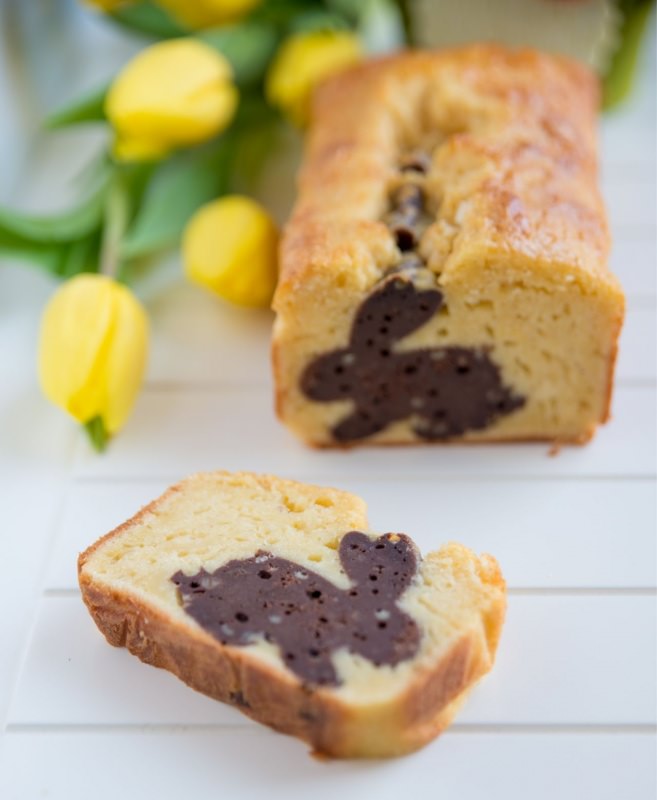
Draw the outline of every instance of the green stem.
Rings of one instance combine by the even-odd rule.
[[[109,435],[106,430],[103,422],[101,416],[97,416],[84,424],[84,427],[89,437],[91,444],[97,452],[103,452],[106,448],[109,439]]]
[[[103,235],[100,252],[99,273],[115,279],[119,278],[121,266],[121,259],[120,254],[121,244],[127,229],[130,213],[130,203],[129,196],[120,172],[116,172],[108,191],[105,206]]]
[[[407,46],[410,46],[414,44],[413,39],[413,34],[410,9],[408,0],[399,0],[398,5],[404,31]]]
[[[623,21],[621,29],[621,42],[614,56],[610,67],[603,80],[603,108],[609,109],[617,105],[629,95],[633,85],[640,53],[642,40],[654,5],[653,0],[625,0],[620,3],[620,10],[623,15]]]

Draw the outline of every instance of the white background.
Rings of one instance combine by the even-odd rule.
[[[2,503],[0,606],[0,797],[6,800],[207,796],[226,798],[389,798],[414,795],[463,800],[485,796],[539,800],[649,800],[656,796],[655,716],[656,619],[655,482],[655,143],[654,46],[642,64],[642,80],[630,103],[602,123],[603,182],[615,238],[612,261],[629,297],[612,419],[591,444],[550,457],[546,446],[459,447],[325,453],[307,450],[273,419],[268,364],[269,313],[237,312],[178,280],[175,259],[144,292],[152,316],[153,344],[147,383],[129,425],[104,457],[93,454],[74,425],[40,396],[34,366],[38,319],[53,284],[31,267],[9,265],[0,269],[0,460]],[[78,552],[176,479],[199,469],[249,469],[339,486],[365,496],[374,528],[407,530],[425,550],[453,538],[499,557],[510,587],[508,619],[495,669],[477,688],[450,731],[418,754],[396,761],[373,763],[321,763],[309,757],[304,745],[260,727],[103,641],[79,599],[74,566]],[[34,1],[31,13],[9,2],[0,8],[3,30],[0,79],[2,194],[14,201],[39,209],[63,203],[65,180],[89,154],[88,137],[78,133],[31,139],[25,136],[42,113],[110,72],[132,48],[97,22],[54,14],[55,4]]]

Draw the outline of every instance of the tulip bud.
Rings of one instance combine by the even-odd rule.
[[[96,447],[102,450],[108,438],[121,428],[129,415],[141,385],[146,362],[148,331],[147,317],[141,305],[126,287],[105,276],[94,274],[81,274],[62,284],[48,303],[42,321],[39,349],[39,375],[42,388],[47,398],[86,426]]]
[[[237,108],[238,92],[232,81],[232,70],[228,61],[210,46],[193,39],[179,39],[160,42],[145,49],[127,64],[111,86],[106,100],[105,111],[116,132],[114,155],[121,160],[136,160],[161,158],[175,148],[192,145],[211,138],[229,125]]]
[[[237,20],[261,4],[262,0],[192,0],[158,0],[158,5],[164,8],[181,23],[189,28],[196,29],[226,24]]]
[[[275,224],[267,213],[260,205],[250,198],[235,195],[221,198],[202,207],[189,222],[184,235],[182,248],[186,274],[194,282],[209,288],[223,298],[235,304],[256,307],[264,307],[269,305],[275,288],[277,276],[277,254],[278,234]]]
[[[283,111],[299,126],[306,125],[309,119],[311,96],[315,86],[323,80],[360,60],[362,56],[361,48],[357,36],[345,31],[316,31],[291,36],[283,44],[279,50],[269,71],[266,82],[266,92],[268,100]]]

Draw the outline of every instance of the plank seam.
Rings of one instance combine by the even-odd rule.
[[[600,475],[579,473],[575,474],[566,473],[559,475],[533,475],[509,473],[505,475],[494,475],[484,472],[472,472],[458,476],[436,473],[428,475],[426,469],[416,472],[391,473],[384,475],[368,475],[365,479],[361,473],[340,472],[339,482],[342,487],[349,481],[393,481],[398,484],[402,481],[415,482],[428,479],[438,480],[442,483],[451,482],[496,481],[501,483],[520,482],[552,481],[625,482],[654,482],[657,478],[657,472],[646,472],[630,474],[620,474]],[[86,475],[79,473],[72,478],[74,482],[81,485],[88,484],[173,483],[182,480],[189,473],[175,475],[165,474],[159,475],[151,473],[146,475],[124,476],[109,473],[104,475]],[[335,474],[312,473],[308,473],[305,480],[312,483],[321,483],[326,482],[329,486],[339,481]],[[287,474],[282,477],[294,477]]]
[[[233,380],[229,381],[170,379],[163,380],[155,379],[145,381],[142,391],[151,394],[189,393],[196,394],[220,393],[226,391],[252,391],[266,389],[273,391],[271,383],[267,380]],[[626,388],[637,388],[654,389],[657,385],[657,378],[641,377],[622,377],[615,380],[615,386]]]
[[[277,733],[244,720],[244,723],[83,723],[9,723],[6,727],[7,734],[79,733],[128,733],[133,732],[162,733],[212,732],[241,729],[271,735]],[[616,734],[647,735],[654,736],[657,732],[657,725],[647,723],[589,724],[552,724],[540,723],[534,724],[502,723],[455,723],[448,729],[447,734],[556,734]]]
[[[468,483],[485,481],[489,483],[506,483],[510,480],[517,482],[558,482],[569,483],[573,480],[580,480],[595,483],[603,482],[630,481],[647,484],[654,484],[656,476],[639,474],[635,475],[588,475],[584,474],[576,476],[566,475],[511,475],[507,476],[474,472],[462,475],[450,475],[440,476],[441,483]],[[160,485],[167,482],[173,483],[181,480],[185,475],[137,475],[133,476],[117,475],[98,476],[80,474],[72,478],[72,482],[80,486],[93,485],[126,485],[152,483]],[[413,483],[421,475],[405,472],[397,474],[357,476],[346,474],[347,479],[370,483],[394,483],[396,484],[410,476]],[[334,480],[334,476],[325,476],[318,479]],[[424,471],[424,479],[434,481],[436,476],[428,478]]]
[[[657,585],[653,586],[631,587],[554,587],[550,586],[528,587],[518,587],[508,586],[507,591],[510,596],[555,596],[559,597],[578,596],[592,596],[611,597],[618,596],[622,597],[631,596],[657,597]],[[76,597],[80,594],[78,587],[48,587],[43,590],[43,597],[61,598]]]

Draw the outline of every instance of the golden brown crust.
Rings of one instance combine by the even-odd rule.
[[[520,444],[539,444],[548,442],[553,446],[559,447],[563,445],[585,445],[591,440],[595,433],[595,426],[591,426],[591,428],[576,436],[557,439],[538,436],[514,437],[513,442]],[[392,441],[375,439],[367,444],[381,448],[401,448],[411,446],[418,446],[431,447],[435,443],[426,440]],[[318,450],[341,450],[348,451],[359,446],[361,442],[345,443],[330,441],[319,442],[309,438],[304,441],[308,446]],[[461,439],[442,442],[443,447],[462,446],[476,446],[482,442],[476,440]],[[487,444],[499,444],[509,442],[508,438],[496,438],[488,436],[485,440]]]
[[[449,50],[408,52],[372,61],[352,69],[325,83],[316,94],[303,167],[299,177],[299,199],[285,231],[281,252],[281,273],[274,308],[281,310],[289,294],[311,273],[342,262],[360,263],[364,248],[393,257],[391,235],[379,220],[392,153],[399,145],[396,128],[413,123],[397,105],[406,97],[412,115],[413,93],[432,98],[436,128],[442,120],[450,139],[445,158],[458,162],[466,158],[480,165],[486,177],[474,189],[480,222],[487,220],[486,230],[478,232],[490,246],[540,259],[563,262],[606,280],[609,236],[603,202],[597,186],[596,114],[599,101],[598,81],[590,70],[573,60],[528,49],[512,50],[494,45],[477,45]]]
[[[618,312],[613,321],[614,329],[611,336],[612,346],[608,358],[608,364],[603,411],[600,422],[605,423],[611,418],[611,408],[613,392],[615,370],[618,357],[619,340],[624,320],[625,307],[624,296],[621,295]],[[595,428],[592,428],[590,436],[584,441],[588,441],[595,434]]]
[[[87,576],[80,575],[80,584],[83,600],[96,624],[111,645],[127,649],[146,663],[170,671],[192,688],[217,700],[234,706],[248,716],[276,730],[304,740],[318,753],[338,758],[401,756],[420,748],[448,726],[457,707],[454,703],[479,678],[489,670],[504,616],[503,603],[492,609],[488,621],[491,650],[482,650],[478,636],[466,633],[434,668],[418,676],[393,711],[374,719],[370,715],[362,716],[325,690],[305,690],[297,679],[287,678],[238,648],[225,646],[202,631],[194,632],[175,624],[156,608],[126,593],[95,586]]]
[[[436,560],[435,569],[440,571],[440,558],[448,558],[456,575],[462,569],[465,581],[474,564],[485,598],[471,630],[464,630],[438,662],[419,670],[400,696],[378,705],[353,705],[328,689],[309,689],[293,673],[272,666],[246,649],[222,644],[193,622],[184,624],[138,590],[118,589],[99,577],[88,566],[99,550],[136,526],[144,523],[192,480],[206,480],[202,474],[171,487],[163,495],[83,552],[78,558],[78,576],[83,600],[99,629],[111,645],[125,647],[144,662],[172,672],[191,687],[215,699],[233,705],[248,716],[275,729],[306,741],[317,752],[338,758],[399,756],[419,748],[447,726],[468,689],[491,668],[505,615],[505,584],[496,561],[487,555],[473,562],[473,553],[455,544],[427,557],[427,561]],[[293,484],[270,476],[255,476],[239,473],[266,486]],[[335,492],[353,500],[353,496]]]

